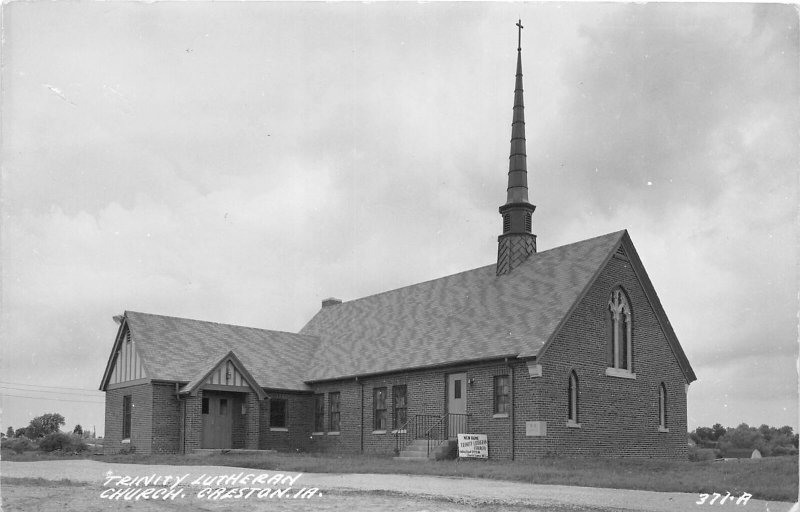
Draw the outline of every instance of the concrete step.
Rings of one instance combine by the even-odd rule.
[[[427,457],[421,457],[423,458],[416,457],[412,457],[397,456],[393,457],[394,460],[403,461],[409,461],[418,462],[431,460]]]

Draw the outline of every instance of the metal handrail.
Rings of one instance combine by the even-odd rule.
[[[441,416],[428,414],[416,415],[395,431],[396,446],[395,451],[399,454],[401,450],[418,439],[425,439],[427,443],[427,453],[429,457],[432,446],[437,446],[443,441],[451,437],[460,431],[465,434],[467,430],[467,420],[470,414],[447,413]]]

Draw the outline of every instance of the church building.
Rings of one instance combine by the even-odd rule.
[[[521,49],[518,45],[506,203],[498,208],[502,220],[496,262],[472,270],[354,300],[327,299],[298,334],[127,311],[115,318],[119,325],[100,387],[106,394],[105,452],[190,453],[198,449],[295,450],[337,453],[394,453],[409,458],[446,454],[459,433],[486,436],[489,459],[527,459],[549,456],[583,456],[687,458],[687,390],[696,378],[627,231],[620,231],[539,252],[532,226],[534,207],[528,197]]]

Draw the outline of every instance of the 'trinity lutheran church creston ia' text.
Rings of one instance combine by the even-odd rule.
[[[196,449],[309,450],[337,453],[395,453],[408,459],[452,455],[458,434],[486,434],[489,459],[524,459],[555,455],[628,456],[686,459],[687,388],[696,378],[626,230],[538,252],[531,221],[535,208],[528,197],[521,41],[518,47],[506,202],[499,209],[502,220],[495,263],[464,272],[351,301],[325,299],[319,312],[296,334],[128,311],[118,317],[119,327],[100,387],[106,394],[106,452],[189,453]]]

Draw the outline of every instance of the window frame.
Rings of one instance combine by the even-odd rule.
[[[667,421],[668,423],[668,400],[666,387],[664,382],[660,382],[658,389],[659,395],[658,397],[659,431],[664,432],[668,432]]]
[[[494,376],[493,385],[493,414],[497,416],[509,415],[511,405],[510,402],[510,378],[508,374]]]
[[[270,411],[269,424],[270,428],[287,428],[288,412],[288,399],[284,398],[270,398]],[[277,417],[275,405],[282,404],[282,417]],[[275,419],[282,419],[282,424],[276,424]]]
[[[313,432],[325,432],[325,397],[324,393],[314,394],[314,421]]]
[[[341,392],[328,392],[329,416],[329,432],[340,432],[341,414]]]
[[[612,376],[635,378],[633,363],[633,342],[632,337],[633,327],[632,310],[628,296],[623,287],[619,286],[612,290],[606,309],[609,322],[609,341],[610,345],[609,364],[606,374]]]
[[[385,386],[373,388],[373,430],[377,432],[379,431],[384,432],[386,431],[388,426],[387,411],[387,388]],[[379,393],[383,397],[379,400]]]
[[[580,411],[579,408],[579,399],[580,395],[579,388],[579,381],[576,371],[572,370],[569,375],[568,379],[567,394],[567,426],[572,427],[580,427],[579,418]]]
[[[132,409],[133,405],[132,400],[132,395],[123,395],[123,402],[122,406],[123,410],[122,419],[122,439],[131,439],[132,415]]]
[[[407,423],[408,395],[407,385],[403,384],[393,386],[392,390],[393,418],[393,429],[396,430],[406,427]],[[398,406],[399,401],[398,398],[398,391],[402,389],[402,407]],[[402,411],[403,420],[401,423],[399,416],[400,416],[399,411]]]

